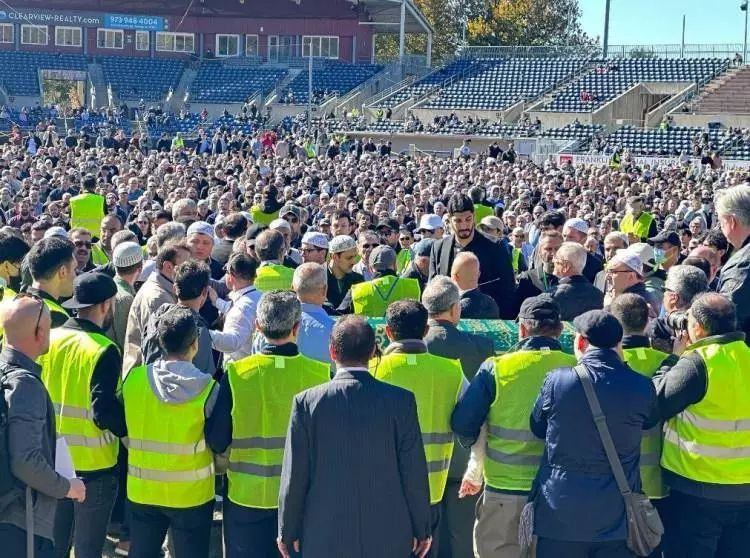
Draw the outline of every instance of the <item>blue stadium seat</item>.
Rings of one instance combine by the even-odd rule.
[[[133,57],[109,57],[100,59],[101,61],[105,82],[111,84],[120,100],[138,100],[143,99],[148,102],[159,101],[165,97],[170,87],[175,89],[179,82],[180,77],[184,69],[184,61],[174,59],[157,59]]]

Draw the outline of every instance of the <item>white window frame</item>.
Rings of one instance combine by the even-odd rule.
[[[149,51],[150,47],[150,31],[137,30],[135,33],[135,49],[138,51]],[[145,36],[145,48],[140,47],[139,39]]]
[[[55,26],[55,46],[72,47],[82,47],[82,27],[64,26]],[[64,32],[69,31],[71,32],[71,38],[75,38],[75,31],[78,34],[77,41],[69,44],[64,42],[65,41],[61,42],[58,36],[59,30]],[[65,33],[63,33],[63,39],[65,39]]]
[[[104,49],[115,49],[120,50],[124,49],[124,30],[113,29],[97,28],[97,48]],[[108,38],[113,37],[112,46],[108,46]],[[117,46],[117,40],[114,38],[119,36],[120,46]],[[104,36],[104,41],[99,40],[101,36]]]
[[[158,32],[156,31],[155,46],[155,50],[161,52],[168,52],[191,53],[195,53],[195,34],[191,33]],[[160,39],[171,39],[171,48],[166,48],[170,45],[159,45]],[[189,37],[192,42],[191,50],[186,49],[186,42]],[[183,45],[183,49],[178,49],[177,46],[178,39],[182,39]]]
[[[221,58],[226,57],[228,58],[240,56],[240,34],[216,34],[215,39],[215,51],[216,56]],[[232,38],[236,39],[237,48],[235,54],[220,54],[219,44],[221,38]]]
[[[10,23],[4,23],[0,25],[0,44],[14,44],[14,24]],[[10,30],[10,36],[9,40],[5,40],[5,36],[6,30]]]
[[[256,57],[260,56],[260,43],[258,34],[245,34],[245,56],[250,57]],[[255,53],[248,53],[248,46],[250,43],[250,38],[253,38],[255,45]]]
[[[48,45],[49,41],[49,30],[48,26],[44,25],[22,24],[21,27],[21,44],[32,45]],[[24,30],[28,30],[36,30],[38,33],[40,30],[44,30],[44,42],[33,42],[24,40]]]
[[[302,57],[306,58],[310,56],[310,51],[312,48],[312,56],[321,58],[338,59],[339,55],[340,38],[337,36],[314,36],[304,35],[302,38]],[[335,45],[335,55],[331,54],[333,45]],[[325,50],[323,47],[324,43],[326,46]]]

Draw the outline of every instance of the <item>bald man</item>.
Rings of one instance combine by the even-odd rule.
[[[455,256],[451,271],[451,277],[458,286],[460,291],[461,317],[465,319],[499,319],[499,307],[493,298],[483,293],[479,289],[480,264],[476,255],[471,252],[461,252]]]
[[[708,277],[709,285],[713,282],[716,277],[721,264],[721,255],[715,248],[705,245],[699,245],[689,253],[689,257],[698,257],[702,258],[708,262],[710,266],[710,276]]]
[[[0,353],[0,380],[4,388],[3,393],[8,408],[7,455],[11,473],[21,484],[26,486],[25,497],[18,497],[0,511],[0,547],[7,556],[27,556],[26,539],[25,498],[31,498],[31,490],[34,490],[34,553],[37,558],[51,558],[53,554],[53,527],[57,500],[68,497],[81,503],[85,498],[85,486],[79,479],[65,479],[55,471],[55,454],[56,434],[54,410],[46,390],[40,379],[41,367],[34,361],[48,351],[51,325],[50,311],[41,300],[33,297],[17,297],[0,305],[0,321],[5,331],[4,347]]]

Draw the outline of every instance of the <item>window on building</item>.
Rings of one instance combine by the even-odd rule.
[[[195,52],[194,43],[195,41],[194,34],[190,33],[180,33],[158,32],[156,34],[156,51],[175,52],[180,52],[191,53]]]
[[[32,25],[22,25],[21,28],[22,32],[21,43],[29,45],[48,45],[48,26]]]
[[[216,34],[216,47],[215,51],[217,56],[222,57],[230,57],[239,56],[239,35],[234,35]]]
[[[116,49],[123,49],[123,36],[124,34],[122,30],[98,29],[97,32],[97,48]]]
[[[246,35],[246,50],[245,55],[249,57],[255,57],[259,56],[259,39],[258,35]]]
[[[302,57],[309,57],[312,49],[312,57],[334,58],[337,59],[339,56],[339,37],[333,36],[303,36],[303,40],[302,44],[303,48]]]
[[[13,24],[0,24],[0,43],[14,43],[14,28]]]
[[[148,31],[136,31],[136,50],[141,51],[148,51],[150,46],[150,36]]]
[[[55,44],[59,46],[80,47],[82,43],[82,29],[79,27],[63,27],[59,26],[55,28]]]

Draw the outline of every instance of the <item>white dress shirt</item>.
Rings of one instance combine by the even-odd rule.
[[[218,298],[215,305],[219,312],[225,315],[223,331],[210,330],[213,348],[225,354],[225,361],[236,361],[252,354],[252,345],[255,323],[256,309],[262,293],[253,286],[249,286],[243,289],[230,293],[230,302]]]

